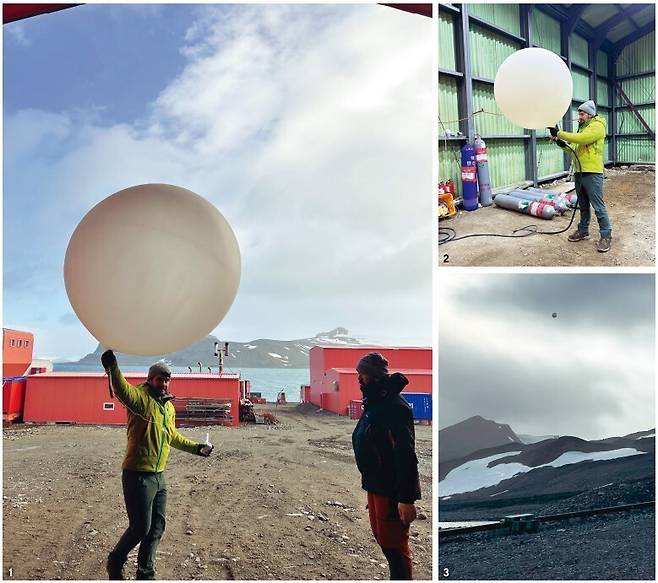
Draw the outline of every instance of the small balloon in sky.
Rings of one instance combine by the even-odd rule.
[[[557,318],[557,315],[559,315],[555,312],[553,313],[552,314],[552,318],[555,318],[553,319]]]
[[[102,200],[83,217],[70,239],[64,263],[64,279],[69,300],[80,321],[105,348],[133,355],[160,355],[185,348],[209,334],[225,316],[236,297],[241,273],[240,250],[231,226],[215,206],[202,197],[184,188],[165,184],[144,184],[122,190]]]
[[[500,66],[495,77],[494,94],[497,105],[505,116],[516,125],[530,129],[543,129],[558,123],[570,107],[573,96],[573,82],[571,73],[561,57],[550,51],[542,48],[526,48],[514,52]]]

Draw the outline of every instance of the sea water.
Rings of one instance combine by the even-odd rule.
[[[308,369],[290,368],[243,368],[225,367],[226,373],[240,374],[240,378],[251,381],[251,392],[260,392],[268,402],[274,402],[279,392],[284,391],[288,402],[300,402],[300,385],[310,383],[310,374]],[[54,363],[54,372],[103,372],[102,364]],[[124,366],[124,372],[133,372],[138,371],[146,374],[149,366],[131,365]],[[173,373],[189,374],[189,367],[171,366]],[[175,396],[175,379],[171,389]],[[199,372],[198,367],[193,367],[193,374]],[[203,368],[203,373],[208,374],[207,368]],[[217,374],[216,366],[211,372]]]

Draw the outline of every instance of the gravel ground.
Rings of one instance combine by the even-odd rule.
[[[441,541],[439,551],[439,571],[441,579],[483,580],[655,580],[655,511],[651,509],[540,525],[541,529],[537,534],[508,535],[476,533]]]
[[[208,460],[173,450],[166,471],[168,487],[167,529],[158,550],[158,578],[171,580],[280,579],[388,579],[386,562],[371,533],[366,508],[366,494],[362,490],[351,447],[352,420],[334,415],[320,415],[287,407],[274,412],[281,422],[278,426],[246,425],[236,428],[213,427],[209,429],[216,450]],[[126,441],[124,428],[55,425],[12,429],[3,432],[3,577],[19,579],[105,579],[104,559],[127,525],[121,490],[121,463]],[[416,426],[423,499],[417,505],[427,519],[414,522],[411,532],[416,579],[431,580],[432,547],[431,426]],[[193,439],[204,440],[207,427],[180,430]],[[136,555],[133,551],[125,573],[133,578]]]
[[[613,239],[611,251],[607,253],[598,253],[595,246],[599,238],[598,225],[593,213],[589,240],[577,243],[567,242],[567,233],[551,236],[534,235],[519,239],[479,237],[452,242],[439,247],[439,263],[441,267],[456,266],[655,266],[655,172],[607,169],[604,184],[604,197],[613,229]],[[542,230],[556,231],[567,227],[573,211],[549,221],[511,211],[498,208],[494,205],[472,212],[460,211],[456,217],[441,221],[440,226],[454,228],[459,236],[477,232],[511,234],[513,230],[534,223]],[[578,214],[569,232],[576,229]]]

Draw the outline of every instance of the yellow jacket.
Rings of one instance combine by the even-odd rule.
[[[114,391],[120,402],[125,405],[128,414],[127,431],[128,442],[122,468],[126,470],[153,472],[160,472],[165,469],[171,446],[189,453],[197,454],[199,444],[185,437],[176,430],[175,423],[175,410],[171,401],[163,401],[153,395],[147,382],[134,387],[127,382],[116,363],[109,370]]]
[[[595,116],[580,126],[577,133],[562,131],[558,131],[557,138],[561,139],[576,145],[575,150],[579,161],[574,161],[575,172],[603,173],[604,163],[604,148],[606,132],[606,120],[599,116]]]

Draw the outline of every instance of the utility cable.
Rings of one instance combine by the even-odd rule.
[[[556,235],[566,232],[572,225],[575,218],[576,212],[579,208],[579,201],[577,191],[576,193],[576,201],[571,218],[568,225],[563,229],[556,231],[541,231],[536,224],[529,225],[516,229],[510,234],[484,233],[474,233],[466,235],[458,236],[454,228],[448,227],[439,227],[439,246],[447,243],[474,237],[521,238],[536,234],[549,235]],[[582,177],[582,169],[579,158],[574,148],[566,144],[566,147],[572,152],[574,159],[577,163],[579,172]]]

